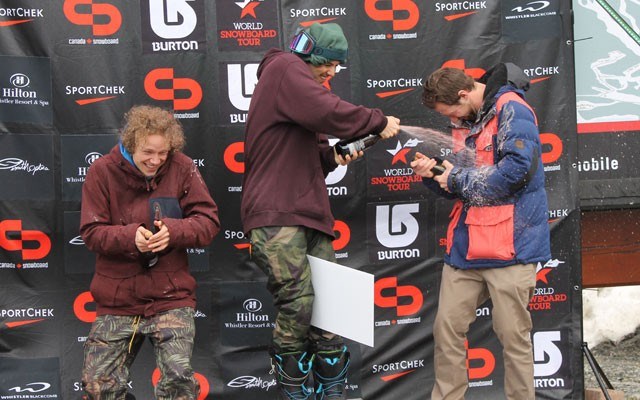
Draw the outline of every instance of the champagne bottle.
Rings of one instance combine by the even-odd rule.
[[[344,157],[368,148],[374,145],[377,141],[381,139],[380,135],[374,134],[369,134],[360,136],[349,139],[345,139],[338,142],[335,146],[336,153]]]
[[[431,171],[434,175],[435,176],[443,174],[446,169],[442,164],[443,162],[443,160],[438,157],[433,157],[434,161],[435,159],[437,163],[432,169],[431,167]]]

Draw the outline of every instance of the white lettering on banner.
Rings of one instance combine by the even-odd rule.
[[[417,238],[419,231],[419,227],[418,222],[412,214],[419,212],[419,204],[415,203],[413,204],[398,204],[393,206],[385,205],[376,207],[376,236],[379,242],[384,246],[388,248],[394,248],[405,247],[413,243]]]
[[[407,87],[422,87],[422,78],[400,78],[396,79],[377,80],[369,79],[366,82],[366,88],[384,88]]]
[[[568,217],[568,209],[559,209],[557,210],[549,210],[548,213],[548,218],[553,219],[557,218],[561,218]]]
[[[106,85],[90,86],[73,86],[67,85],[65,88],[65,93],[68,95],[108,95],[126,94],[125,91],[124,86],[115,86],[117,85],[110,86]]]
[[[323,8],[307,9],[290,9],[290,16],[295,19],[295,18],[306,17],[314,17],[337,16],[347,16],[346,9],[347,8],[339,7],[332,8],[328,7],[321,7]]]
[[[49,308],[27,308],[25,309],[0,309],[0,318],[33,318],[54,317],[53,309]]]
[[[486,1],[460,1],[462,2],[440,3],[435,3],[435,7],[437,12],[444,11],[466,11],[483,9],[487,9]]]
[[[404,360],[399,362],[373,365],[372,368],[372,373],[376,373],[385,372],[405,370],[409,369],[424,368],[424,359],[419,360]]]
[[[591,160],[579,161],[577,164],[573,164],[574,169],[577,166],[579,172],[600,171],[616,170],[620,167],[617,159],[611,159],[607,156],[603,158],[602,156],[598,159],[592,157]]]
[[[537,76],[541,76],[556,75],[560,74],[559,70],[559,66],[552,66],[548,67],[538,67],[526,69],[523,70],[526,75],[530,77]]]
[[[382,250],[377,252],[378,260],[392,260],[399,259],[420,258],[420,249],[404,249],[402,250]]]
[[[251,30],[258,31],[264,29],[264,24],[260,22],[234,22],[233,25],[236,30],[243,30],[241,31]],[[276,31],[269,30],[264,32],[247,32],[245,33],[250,34],[254,37],[264,37],[264,35],[270,35]]]
[[[563,361],[563,357],[559,347],[554,342],[561,342],[561,335],[559,331],[545,331],[541,332],[535,332],[533,335],[534,361],[534,377],[546,377],[556,374],[561,368]]]
[[[20,8],[0,8],[0,17],[10,17],[31,18],[43,18],[43,9],[24,8],[18,7]]]
[[[3,97],[22,98],[32,98],[30,99],[36,98],[37,95],[35,91],[30,91],[24,90],[20,88],[3,88]]]
[[[189,0],[149,0],[150,24],[153,31],[156,35],[165,39],[176,39],[188,37],[195,29],[197,24],[197,16],[195,11],[188,3]]]
[[[565,387],[565,383],[564,379],[560,378],[549,378],[541,379],[535,378],[537,379],[534,379],[535,388],[561,388]]]
[[[152,51],[193,51],[199,49],[198,42],[193,40],[191,41],[170,41],[156,42],[152,42]]]

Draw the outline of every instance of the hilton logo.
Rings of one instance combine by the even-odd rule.
[[[251,298],[244,301],[243,307],[247,312],[236,313],[236,322],[268,322],[269,318],[267,314],[255,314],[262,309],[262,304],[259,300]]]

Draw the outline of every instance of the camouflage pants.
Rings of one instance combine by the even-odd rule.
[[[252,258],[268,277],[267,287],[274,299],[274,304],[277,309],[276,323],[272,340],[272,350],[277,353],[307,351],[312,346],[311,351],[318,349],[339,349],[342,345],[342,338],[336,335],[310,325],[314,295],[311,279],[311,269],[306,256],[308,254],[329,261],[335,262],[335,254],[330,236],[316,230],[299,226],[286,226],[284,227],[265,227],[251,230],[250,234],[252,245]]]
[[[96,318],[84,346],[84,362],[82,374],[82,385],[90,400],[120,400],[125,398],[130,367],[144,341],[145,337],[149,338],[153,346],[157,365],[161,373],[161,377],[155,389],[156,398],[162,400],[195,400],[199,393],[199,382],[194,378],[190,360],[192,353],[195,333],[194,310],[188,307],[161,312],[151,317],[104,315]]]

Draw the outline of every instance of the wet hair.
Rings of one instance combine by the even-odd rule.
[[[440,68],[427,77],[423,85],[422,104],[431,109],[435,108],[436,103],[442,103],[446,105],[454,105],[458,103],[459,99],[458,91],[463,90],[471,91],[474,87],[474,79],[468,75],[462,70],[457,68]]]
[[[139,105],[131,108],[125,115],[125,125],[121,132],[120,137],[123,145],[126,150],[132,154],[136,151],[137,145],[144,142],[148,136],[157,134],[162,136],[167,139],[170,145],[169,151],[172,153],[183,149],[186,142],[185,136],[181,124],[174,117],[170,111],[158,107],[145,105]]]

